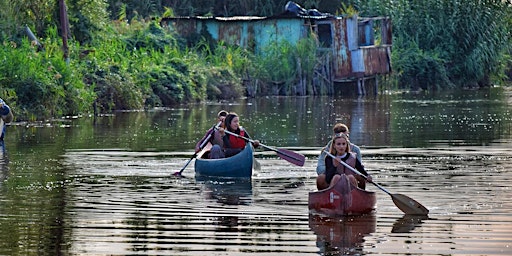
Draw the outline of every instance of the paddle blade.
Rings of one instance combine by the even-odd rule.
[[[253,156],[253,166],[254,170],[261,170],[261,165],[259,161]]]
[[[305,156],[303,155],[290,150],[283,149],[279,149],[276,151],[279,157],[295,165],[299,166],[303,166],[305,162]]]
[[[416,201],[409,197],[401,194],[390,194],[395,205],[406,214],[417,215],[427,215],[430,211],[425,207]]]

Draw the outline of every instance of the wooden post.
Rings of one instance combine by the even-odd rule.
[[[61,30],[61,34],[63,42],[63,53],[65,61],[69,64],[69,49],[67,39],[68,39],[69,23],[67,13],[67,8],[64,0],[59,0],[59,5],[60,13],[59,11],[60,16]]]

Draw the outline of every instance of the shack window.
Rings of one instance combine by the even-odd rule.
[[[371,46],[375,44],[374,24],[373,20],[364,20],[359,22],[358,27],[359,36],[358,34],[359,41],[359,46]]]
[[[332,46],[332,37],[331,24],[318,24],[317,27],[317,33],[320,44],[320,47],[325,48],[331,48]]]

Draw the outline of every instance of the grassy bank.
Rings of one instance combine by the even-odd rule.
[[[70,56],[63,53],[63,41],[58,27],[60,14],[57,3],[62,1],[44,0],[0,1],[6,7],[0,10],[0,39],[3,45],[0,51],[0,96],[14,109],[18,120],[42,120],[54,117],[92,113],[109,113],[115,110],[140,109],[156,107],[167,107],[189,102],[275,95],[309,95],[325,93],[329,90],[314,89],[313,73],[321,55],[317,56],[315,38],[307,38],[295,45],[277,41],[264,50],[264,56],[256,56],[251,52],[237,47],[214,42],[206,35],[198,35],[193,45],[160,26],[157,17],[174,16],[173,10],[160,5],[137,14],[139,1],[132,1],[72,0],[66,1],[70,23],[68,43]],[[436,90],[474,88],[502,83],[512,76],[512,49],[511,45],[512,10],[510,3],[502,1],[397,1],[349,1],[339,12],[357,12],[362,16],[390,16],[393,23],[393,49],[392,56],[393,74],[385,80],[391,84],[391,89]],[[274,6],[264,13],[249,13],[253,15],[270,15],[282,12],[283,3],[279,1],[263,1]],[[19,24],[28,24],[40,42],[31,41]],[[175,15],[210,15],[206,13],[186,12]],[[306,8],[311,8],[311,3],[296,1]],[[243,10],[235,5],[239,2],[229,2],[234,7],[229,10]],[[298,80],[304,86],[297,91]],[[190,1],[190,10],[197,10]],[[122,2],[132,3],[123,6]]]
[[[44,41],[39,42],[41,47],[25,38],[15,41],[5,41],[4,46],[0,51],[0,72],[3,76],[1,82],[0,96],[14,108],[18,120],[42,120],[47,118],[90,113],[108,113],[114,110],[122,110],[172,106],[183,103],[210,100],[236,99],[248,95],[266,95],[274,93],[272,87],[275,81],[284,81],[284,86],[292,86],[296,70],[295,61],[299,51],[304,51],[305,42],[296,47],[284,44],[277,44],[266,50],[274,52],[264,57],[258,57],[247,51],[236,47],[213,43],[204,39],[200,40],[193,48],[188,47],[181,39],[162,28],[157,22],[144,22],[135,20],[129,23],[123,22],[114,22],[103,32],[99,34],[87,45],[76,43],[69,45],[69,59],[65,59],[61,47],[61,43],[55,29],[49,30]],[[307,64],[309,56],[299,57]],[[279,62],[280,69],[273,68]],[[286,94],[289,90],[285,89],[280,91]],[[282,58],[286,54],[290,58]],[[307,50],[314,51],[314,47]]]

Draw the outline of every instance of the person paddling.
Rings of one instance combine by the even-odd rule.
[[[223,138],[224,145],[224,149],[225,157],[229,157],[237,154],[245,148],[247,141],[243,139],[226,133]],[[227,131],[234,133],[246,138],[250,139],[249,133],[243,128],[239,124],[239,117],[236,113],[232,112],[227,115],[225,119],[225,123]],[[253,140],[253,146],[258,148],[259,144],[259,140]]]
[[[9,106],[0,98],[0,117],[3,121],[4,122],[0,128],[1,129],[0,134],[0,142],[3,142],[5,135],[6,129],[6,125],[4,124],[12,122],[14,118],[13,114]]]
[[[316,181],[318,190],[326,189],[330,184],[326,182],[326,178],[325,174],[326,170],[325,162],[326,154],[323,150],[327,150],[331,147],[332,139],[327,144],[322,150],[318,158],[316,170],[318,175]],[[333,133],[335,134],[344,133],[348,139],[350,134],[349,129],[345,124],[341,123],[336,123],[333,128]],[[355,154],[358,160],[362,163],[362,157],[360,149],[356,144],[350,143],[350,149],[351,153]]]
[[[338,159],[334,159],[328,155],[325,159],[325,168],[326,166],[325,179],[330,187],[337,183],[341,176],[341,174],[345,174],[351,183],[360,188],[365,190],[366,181],[372,181],[371,175],[366,172],[363,165],[357,158],[355,154],[351,153],[350,141],[347,135],[343,133],[336,133],[332,140],[329,152]],[[344,165],[339,162],[339,160],[344,162],[364,175],[366,178],[352,171]]]
[[[200,141],[198,141],[195,147],[195,154],[202,150],[201,145],[207,145],[203,142],[209,138],[208,142],[212,144],[211,150],[210,148],[209,158],[212,159],[224,158],[223,145],[224,145],[223,138],[224,120],[228,114],[228,112],[224,110],[218,111],[217,118],[218,124],[220,123],[218,130],[213,127],[208,130]]]

